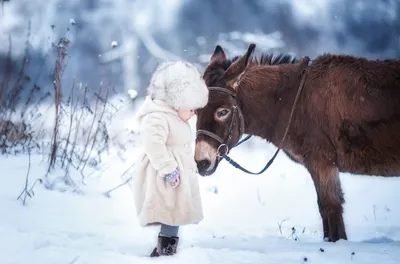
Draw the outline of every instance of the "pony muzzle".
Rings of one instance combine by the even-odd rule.
[[[216,164],[216,161],[218,157],[218,153],[216,149],[206,141],[205,140],[201,140],[196,143],[195,150],[195,159],[199,173],[202,175],[204,175],[213,170]]]

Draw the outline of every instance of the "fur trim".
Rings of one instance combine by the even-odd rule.
[[[185,61],[169,61],[163,63],[157,67],[156,71],[152,75],[149,87],[148,92],[152,99],[157,99],[163,101],[177,110],[181,108],[186,109],[196,109],[204,107],[208,101],[208,89],[198,70],[191,64]]]

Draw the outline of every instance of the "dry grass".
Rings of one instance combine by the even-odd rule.
[[[19,69],[16,69],[16,63],[11,57],[12,43],[10,37],[9,42],[9,52],[6,58],[4,71],[0,73],[0,116],[0,152],[5,155],[31,154],[35,152],[47,156],[48,168],[47,173],[42,180],[47,188],[54,189],[60,181],[79,193],[79,185],[70,175],[71,170],[79,171],[81,175],[81,183],[84,183],[85,176],[84,171],[87,166],[97,167],[101,162],[101,155],[109,150],[113,137],[109,134],[109,129],[113,120],[121,109],[128,104],[119,99],[111,100],[112,96],[117,96],[114,87],[104,87],[101,83],[97,89],[90,89],[74,80],[71,88],[63,86],[63,73],[67,64],[64,57],[68,52],[70,42],[68,38],[69,30],[53,47],[55,63],[52,77],[47,81],[52,82],[53,89],[48,92],[44,92],[37,83],[30,83],[32,79],[39,80],[25,75],[30,64],[29,45],[30,27],[27,37],[25,53]],[[50,177],[52,171],[61,169],[64,173],[55,177]],[[63,91],[70,91],[69,95],[64,96]],[[92,103],[88,97],[96,98]]]

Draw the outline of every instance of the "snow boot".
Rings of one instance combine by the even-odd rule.
[[[157,247],[155,247],[150,256],[151,257],[168,256],[176,254],[177,250],[177,246],[179,241],[179,237],[173,236],[174,237],[164,236],[160,234],[158,236],[158,240]]]

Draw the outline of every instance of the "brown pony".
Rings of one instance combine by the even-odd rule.
[[[371,60],[345,55],[326,54],[319,56],[311,63],[308,57],[297,59],[287,55],[276,56],[263,54],[259,60],[250,58],[256,46],[251,44],[246,53],[242,56],[229,60],[221,46],[217,46],[205,71],[203,77],[210,90],[208,105],[197,111],[197,134],[195,154],[198,170],[201,175],[210,175],[214,173],[222,157],[235,146],[243,134],[255,135],[265,139],[281,148],[292,160],[305,166],[309,172],[315,185],[319,209],[322,220],[325,240],[334,242],[340,239],[347,239],[343,217],[343,207],[344,199],[338,172],[382,176],[400,176],[400,60],[393,59],[381,60]]]

